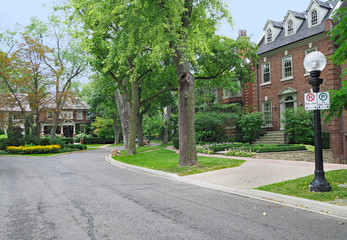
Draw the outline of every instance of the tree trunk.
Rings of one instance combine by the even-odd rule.
[[[119,144],[119,141],[120,129],[117,122],[118,118],[117,120],[117,116],[116,113],[113,119],[114,125],[114,137],[115,135],[114,139],[115,137],[114,141],[114,144]]]
[[[131,155],[136,154],[136,142],[135,142],[138,122],[137,120],[139,112],[139,86],[137,81],[133,80],[131,83],[132,93],[132,101],[130,109],[129,126],[129,133],[128,150],[127,155]]]
[[[143,114],[139,114],[138,119],[137,131],[138,135],[138,144],[139,148],[140,146],[144,146],[144,138],[143,133],[142,122]]]
[[[115,96],[119,113],[119,117],[121,122],[121,126],[123,131],[123,136],[124,146],[127,150],[128,149],[128,145],[129,129],[129,113],[130,109],[129,104],[129,100],[128,100],[126,95],[124,93],[123,96],[120,92],[120,90],[116,90],[115,92]]]
[[[52,143],[56,136],[56,130],[59,124],[59,118],[60,112],[54,112],[53,124],[50,134],[50,142]]]
[[[178,76],[178,101],[179,105],[178,107],[179,143],[179,166],[192,166],[198,164],[197,159],[196,147],[195,132],[194,124],[195,102],[195,87],[194,76],[190,72],[190,66],[188,62],[183,60],[183,56],[182,51],[176,50],[176,54],[174,58],[176,69]]]
[[[168,144],[169,128],[169,124],[171,120],[171,111],[172,107],[170,104],[166,109],[165,120],[163,129],[162,144]]]

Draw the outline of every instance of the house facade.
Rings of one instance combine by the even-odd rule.
[[[77,99],[73,101],[68,101],[64,106],[59,116],[60,122],[57,128],[56,133],[61,136],[70,138],[75,137],[77,133],[85,133],[86,125],[90,124],[91,121],[88,116],[89,105],[85,102]],[[41,113],[40,119],[42,119],[41,128],[41,135],[49,135],[51,131],[53,124],[53,112],[49,108]]]
[[[264,129],[267,131],[280,131],[284,129],[282,121],[284,111],[288,108],[297,108],[305,105],[304,94],[312,92],[312,87],[308,82],[311,77],[309,73],[304,69],[303,62],[306,55],[313,51],[321,51],[328,59],[334,53],[336,46],[330,41],[328,33],[333,28],[332,14],[334,10],[347,5],[346,1],[342,2],[338,0],[328,1],[324,2],[316,0],[308,1],[308,6],[306,10],[302,12],[297,12],[289,10],[281,22],[269,20],[265,23],[264,29],[264,33],[258,44],[258,63],[254,65],[256,81],[252,85],[250,89],[246,94],[245,99],[252,99],[244,104],[247,106],[252,106],[253,111],[264,113],[265,123]],[[347,114],[345,111],[342,117],[333,121],[327,125],[322,124],[322,132],[329,132],[330,138],[330,146],[333,152],[336,163],[346,163],[347,157]],[[320,75],[324,81],[320,88],[321,93],[334,89],[340,89],[342,81],[346,79],[339,77],[346,66],[338,66],[328,61],[327,65]]]
[[[88,117],[89,105],[85,102],[78,99],[74,99],[66,102],[60,114],[59,118],[60,122],[56,130],[56,134],[62,137],[66,137],[71,138],[76,136],[76,133],[85,133],[85,127],[92,122]],[[12,103],[12,106],[8,106],[0,108],[1,116],[1,122],[0,126],[4,131],[6,135],[7,133],[8,117],[11,116],[12,118],[13,127],[18,131],[24,134],[25,124],[25,117],[23,113],[19,107]],[[48,136],[50,132],[53,125],[53,108],[48,106],[53,105],[48,102],[40,111],[40,115],[41,133],[42,136]],[[22,104],[26,112],[31,112],[29,105],[23,96]]]

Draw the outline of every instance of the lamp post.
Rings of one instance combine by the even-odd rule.
[[[323,168],[322,140],[321,131],[321,119],[320,110],[317,108],[314,112],[314,128],[315,134],[314,138],[315,146],[315,165],[314,180],[310,184],[308,189],[312,192],[326,192],[331,191],[331,187],[329,183],[325,180],[325,174]],[[310,53],[305,57],[304,62],[304,66],[307,71],[310,72],[311,78],[309,81],[309,84],[312,85],[314,94],[319,92],[319,86],[323,83],[323,79],[319,78],[322,70],[326,67],[326,57],[320,52],[316,51]]]

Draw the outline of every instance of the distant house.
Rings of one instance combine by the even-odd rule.
[[[305,71],[303,64],[304,57],[309,53],[313,51],[321,51],[328,59],[334,52],[336,47],[329,39],[328,32],[333,28],[332,14],[336,8],[347,7],[347,1],[342,2],[338,0],[328,1],[324,2],[316,0],[310,0],[306,10],[302,12],[298,12],[289,10],[282,21],[278,22],[269,19],[265,24],[264,29],[264,33],[258,44],[259,48],[257,53],[259,57],[258,63],[255,66],[256,80],[245,97],[247,99],[251,95],[251,101],[247,103],[245,101],[245,106],[252,106],[254,112],[262,112],[265,117],[265,124],[264,129],[267,131],[280,131],[284,129],[283,121],[283,113],[288,108],[296,108],[305,105],[304,94],[311,92],[312,86],[307,83],[310,78],[310,74]],[[322,131],[329,132],[330,138],[330,147],[333,151],[334,157],[336,162],[341,163],[343,157],[345,164],[347,159],[347,114],[345,111],[343,116],[327,125],[323,125]],[[323,92],[335,89],[339,89],[343,80],[340,76],[346,66],[338,66],[328,61],[328,64],[322,72],[321,77],[324,81],[319,90]]]
[[[85,126],[91,123],[91,120],[87,118],[88,114],[89,106],[86,102],[77,99],[73,101],[67,101],[62,110],[60,114],[59,118],[61,122],[58,127],[56,133],[59,134],[63,137],[75,137],[76,133],[80,132],[85,134]],[[53,125],[52,120],[53,122],[53,112],[48,109],[42,113],[40,119],[44,119],[41,124],[42,128],[42,133],[45,135],[50,134],[51,129]]]
[[[68,100],[65,104],[59,116],[60,122],[58,127],[56,133],[64,137],[75,137],[76,133],[85,133],[85,126],[91,123],[91,120],[87,117],[88,115],[89,105],[85,102],[78,99]],[[4,130],[6,135],[8,121],[8,117],[11,116],[14,128],[24,133],[25,124],[25,120],[24,115],[20,108],[14,101],[11,105],[1,106],[0,111],[1,115],[1,125],[0,127]],[[40,110],[41,135],[49,135],[53,124],[53,110],[52,105],[48,100]],[[29,105],[26,100],[22,100],[22,105],[26,112],[31,112]],[[18,95],[23,99],[24,99],[23,95]]]

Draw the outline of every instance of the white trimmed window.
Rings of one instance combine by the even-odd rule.
[[[267,34],[266,35],[267,39],[267,43],[272,42],[272,30],[271,29],[267,29]]]
[[[47,112],[47,119],[52,119],[53,117],[53,112]]]
[[[293,21],[291,20],[288,21],[287,30],[287,34],[290,35],[294,33],[294,30]]]
[[[77,113],[77,119],[79,120],[83,119],[83,112],[79,111]]]
[[[291,78],[293,77],[292,56],[287,56],[283,58],[282,59],[282,78],[284,79]]]
[[[264,126],[267,127],[272,127],[272,102],[263,102],[263,107],[262,111],[263,109],[264,122]]]
[[[318,14],[317,10],[312,10],[311,15],[311,26],[313,26],[317,24],[318,24]]]
[[[265,62],[267,63],[263,63],[261,68],[262,70],[262,84],[271,83],[271,75],[270,66],[270,62]]]
[[[314,48],[310,48],[306,50],[305,51],[305,56],[310,53],[318,50],[317,49],[315,46]],[[305,70],[305,74],[309,74],[309,72]]]

